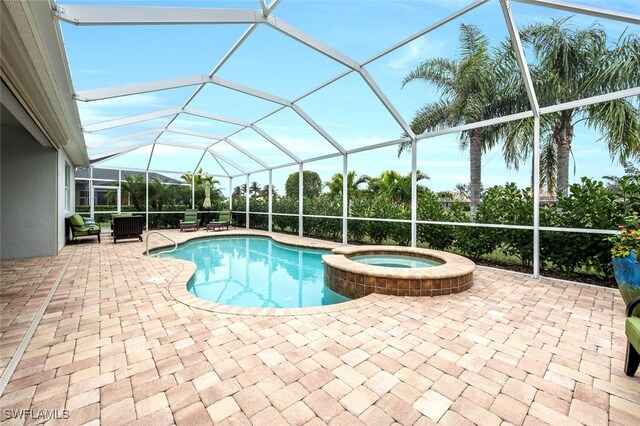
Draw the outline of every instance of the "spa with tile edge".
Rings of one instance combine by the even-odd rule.
[[[374,293],[398,296],[433,296],[457,293],[467,290],[472,286],[475,263],[459,255],[434,250],[397,246],[348,246],[333,249],[333,254],[322,256],[325,273],[325,284],[332,290],[347,297],[354,299]],[[370,265],[351,260],[355,257],[365,255],[399,255],[435,261],[440,265],[429,267],[404,268]]]

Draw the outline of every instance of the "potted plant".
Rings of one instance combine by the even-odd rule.
[[[633,212],[632,215],[625,217],[619,233],[609,238],[613,245],[611,252],[613,256],[612,261],[614,273],[620,292],[626,304],[627,304],[634,298],[640,295],[640,216],[637,212]],[[640,309],[636,308],[634,315],[640,316]]]

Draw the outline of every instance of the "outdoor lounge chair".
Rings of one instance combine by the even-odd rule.
[[[135,238],[142,242],[143,240],[142,234],[144,226],[144,218],[141,216],[134,216],[131,215],[127,216],[114,216],[112,219],[112,233],[114,244],[116,243],[118,239],[130,239]]]
[[[197,214],[198,210],[194,209],[187,209],[185,213],[185,219],[180,221],[180,232],[189,229],[197,231],[199,227],[198,222]]]
[[[624,369],[626,376],[634,376],[640,362],[640,318],[633,316],[633,310],[640,302],[640,296],[639,296],[631,300],[626,309],[627,317],[625,323],[625,333],[628,340]]]
[[[231,221],[231,210],[224,210],[219,213],[218,220],[213,221],[209,222],[206,226],[206,231],[213,230],[220,230],[225,227],[228,231]]]
[[[86,224],[82,216],[78,214],[75,214],[65,219],[67,226],[71,229],[72,239],[73,241],[79,237],[92,236],[97,236],[99,244],[101,242],[100,238],[101,230],[100,226],[94,223],[93,225]]]

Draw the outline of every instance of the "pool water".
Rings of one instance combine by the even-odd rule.
[[[278,243],[268,238],[246,237],[231,237],[196,240],[179,246],[177,250],[159,256],[177,258],[194,262],[197,266],[196,272],[188,284],[188,291],[197,297],[220,304],[248,307],[273,308],[287,308],[329,305],[350,300],[324,286],[324,270],[320,256],[329,252],[304,249]]]
[[[363,255],[350,257],[349,259],[353,261],[369,265],[376,266],[399,268],[421,268],[437,266],[441,265],[441,263],[433,260],[411,256],[397,255],[378,254],[376,255]]]

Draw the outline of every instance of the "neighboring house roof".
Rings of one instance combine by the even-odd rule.
[[[119,171],[115,169],[93,168],[93,179],[116,181],[119,179]],[[163,174],[155,172],[149,172],[149,179],[157,179],[164,183],[179,184],[183,184],[186,182],[176,179],[172,178]],[[89,169],[81,169],[76,171],[76,178],[89,178]],[[123,180],[126,175],[126,173],[122,173]],[[143,172],[133,172],[136,173],[145,173]]]
[[[450,196],[446,197],[441,197],[443,196],[438,197],[438,201],[440,202],[453,201],[457,201],[461,202],[468,203],[470,202],[469,197],[466,196],[458,192],[452,191],[444,191]]]

